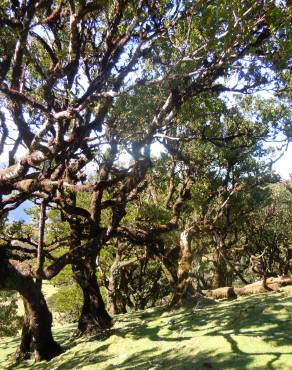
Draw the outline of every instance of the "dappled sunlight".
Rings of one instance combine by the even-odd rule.
[[[84,337],[74,338],[75,324],[54,328],[55,339],[62,344],[65,351],[59,356],[47,363],[41,362],[37,364],[26,363],[14,369],[48,370],[77,369],[154,369],[229,369],[289,369],[288,365],[292,360],[292,350],[290,345],[292,316],[291,287],[285,287],[281,292],[260,294],[256,296],[239,298],[233,301],[222,301],[209,305],[205,302],[198,308],[179,308],[175,310],[168,311],[163,307],[116,316],[115,323],[111,336],[102,340],[96,340]],[[1,360],[6,364],[8,352],[12,353],[18,343],[18,339],[5,339],[0,345]]]

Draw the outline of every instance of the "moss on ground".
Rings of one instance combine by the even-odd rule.
[[[157,308],[118,316],[115,320],[115,325],[111,336],[102,340],[98,340],[91,338],[69,339],[76,326],[70,325],[55,328],[55,337],[63,346],[66,351],[56,358],[47,363],[43,362],[37,364],[25,363],[14,369],[48,370],[79,369],[102,369],[106,370],[119,369],[169,369],[173,370],[210,369],[251,369],[255,370],[264,369],[287,370],[292,369],[292,287],[287,287],[276,293],[267,293],[255,296],[243,297],[233,301],[223,301],[210,305],[205,302],[195,306],[169,312],[161,308]],[[7,358],[15,349],[18,343],[18,338],[3,340],[0,345],[0,359],[3,369],[8,368]]]

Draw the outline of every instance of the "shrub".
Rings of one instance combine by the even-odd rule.
[[[79,288],[75,282],[72,285],[60,288],[58,292],[54,293],[48,300],[48,302],[53,311],[59,314],[62,321],[69,322],[75,322],[78,320],[81,310],[83,301],[82,292],[80,288]]]
[[[18,307],[17,302],[18,298],[16,293],[8,291],[1,291],[0,294],[0,336],[12,336],[16,335],[21,326],[22,322],[22,318],[17,315],[17,309]]]

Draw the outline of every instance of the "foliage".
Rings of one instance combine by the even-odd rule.
[[[292,208],[292,194],[287,189],[284,182],[279,182],[269,186],[268,189],[271,193],[270,201],[264,206],[256,209],[246,227],[248,248],[252,254],[264,253],[263,260],[267,269],[271,273],[281,275],[289,275],[292,271],[292,254],[291,245],[292,235],[290,226],[292,221],[291,206]]]
[[[291,5],[285,1],[219,0],[215,3],[208,1],[171,0],[155,1],[30,1],[4,1],[0,11],[0,99],[5,111],[0,113],[1,127],[0,154],[7,152],[8,158],[0,172],[0,212],[8,213],[28,199],[37,204],[49,204],[44,243],[38,208],[30,210],[34,224],[28,225],[18,222],[9,224],[1,236],[4,252],[0,255],[5,276],[2,287],[9,286],[11,260],[18,265],[18,290],[27,277],[50,279],[62,271],[55,281],[62,288],[52,299],[53,306],[61,313],[75,318],[80,310],[80,292],[73,282],[70,267],[64,267],[71,264],[76,277],[82,277],[81,288],[98,277],[106,285],[111,281],[128,305],[137,308],[153,305],[191,280],[198,280],[196,288],[208,284],[225,285],[246,273],[249,254],[261,252],[265,239],[269,245],[270,268],[279,269],[291,239],[285,238],[283,230],[291,218],[282,206],[279,217],[288,217],[280,228],[266,221],[274,194],[268,186],[280,179],[271,172],[272,149],[265,144],[271,140],[282,140],[282,150],[291,138],[291,119],[289,70],[291,62]],[[154,144],[164,147],[164,154],[155,157],[151,152]],[[279,250],[277,263],[272,262],[276,246]],[[26,150],[19,160],[16,155],[21,146]],[[268,97],[256,93],[268,89],[272,94]],[[123,244],[122,250],[113,245],[116,239]],[[87,168],[94,168],[95,174],[89,178]],[[129,157],[124,162],[121,158],[125,153]],[[250,237],[253,228],[257,231]]]
[[[22,318],[19,316],[17,311],[18,307],[18,297],[16,293],[7,291],[0,291],[0,337],[5,336],[15,336],[19,330],[21,326],[22,322]]]
[[[73,284],[63,287],[59,288],[58,292],[54,293],[48,300],[48,302],[54,312],[60,315],[60,322],[76,322],[78,319],[81,311],[83,299],[82,298],[82,292],[76,283],[71,283]]]
[[[51,280],[52,285],[59,287],[69,286],[73,283],[73,279],[72,274],[71,267],[72,266],[68,265],[56,276]]]

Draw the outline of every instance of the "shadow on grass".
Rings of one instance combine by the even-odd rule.
[[[15,352],[18,347],[20,342],[20,338],[19,337],[13,338],[9,338],[5,337],[7,338],[0,338],[0,351],[1,355],[0,362],[0,369],[2,369],[2,362],[6,364],[6,369],[9,366],[12,360],[11,360]]]
[[[136,340],[147,338],[155,343],[157,347],[135,352],[127,357],[127,348],[121,348],[121,355],[110,354],[109,344],[105,342],[96,349],[90,350],[86,338],[81,342],[85,344],[73,353],[68,352],[54,359],[51,364],[42,363],[33,365],[33,369],[41,370],[53,368],[57,370],[76,369],[92,365],[94,369],[104,369],[108,370],[119,369],[155,369],[186,370],[223,369],[284,370],[289,369],[288,365],[281,367],[292,354],[288,346],[291,341],[291,329],[292,317],[291,306],[287,305],[288,299],[277,293],[268,293],[255,296],[247,297],[230,302],[225,301],[215,304],[190,307],[168,312],[160,308],[150,311],[128,314],[117,317],[116,322],[123,326],[112,330],[118,336],[122,347],[124,338],[133,338],[133,346]],[[74,328],[70,326],[54,330],[55,339],[66,349],[70,348],[77,344],[69,340]],[[162,349],[159,345],[159,341],[174,343],[172,348]],[[116,364],[107,366],[104,362],[113,358],[117,360]],[[260,339],[253,348],[252,342],[256,336]],[[209,347],[207,337],[212,338],[214,343]],[[224,346],[217,344],[217,338],[224,341]],[[11,343],[17,344],[17,339],[13,339]],[[262,342],[266,342],[268,346],[263,346]],[[284,345],[286,348],[277,348]],[[241,336],[246,338],[241,341]],[[6,348],[10,342],[6,342]]]
[[[212,306],[210,309],[194,310],[190,312],[184,310],[185,314],[181,314],[177,319],[173,316],[174,323],[172,329],[177,330],[183,327],[185,331],[192,330],[203,330],[205,326],[208,335],[219,335],[230,334],[252,336],[256,335],[266,342],[272,342],[276,345],[287,345],[291,341],[292,319],[292,308],[283,304],[279,304],[279,297],[274,294],[267,293],[260,296],[247,297],[242,300],[234,301],[231,303],[222,303],[217,306]],[[212,327],[207,325],[212,321]]]
[[[4,338],[0,338],[0,350],[6,350],[8,348],[13,347],[17,347],[20,341],[19,337],[8,338],[6,337]]]
[[[62,327],[53,328],[53,334],[55,341],[56,341],[62,345],[62,347],[67,347],[69,343],[75,342],[72,339],[76,330],[76,325],[74,324],[70,324],[70,325]]]
[[[165,335],[159,335],[159,332],[163,326],[161,325],[156,327],[152,327],[150,328],[144,325],[140,325],[135,328],[127,329],[116,329],[114,333],[118,336],[124,337],[127,335],[135,339],[147,338],[146,337],[152,341],[162,341],[176,342],[188,340],[192,338],[193,337],[186,337],[188,336],[173,338],[169,338]]]
[[[273,293],[267,293],[249,297],[230,302],[222,302],[217,305],[205,306],[200,309],[187,309],[163,315],[163,318],[172,317],[167,329],[179,333],[193,331],[198,332],[198,344],[202,336],[223,337],[230,346],[231,351],[225,353],[197,352],[193,345],[189,348],[197,353],[184,355],[179,347],[157,354],[152,350],[146,350],[135,354],[130,357],[118,367],[108,366],[107,370],[115,368],[124,369],[147,369],[151,368],[160,369],[205,369],[209,368],[220,369],[278,369],[281,361],[285,362],[285,357],[292,354],[281,349],[277,350],[277,346],[287,346],[291,343],[292,315],[291,308],[280,302],[283,297]],[[128,326],[124,330],[136,339],[140,339],[146,336],[153,341],[171,341],[175,342],[186,341],[193,337],[179,336],[175,338],[169,338],[159,335],[160,329],[168,324],[164,322],[148,329],[146,325]],[[241,335],[250,338],[251,344],[254,337],[258,337],[269,345],[271,349],[275,348],[275,351],[261,351],[260,346],[251,351],[241,350],[237,342],[236,337]],[[158,319],[160,314],[153,312],[148,316],[137,315],[136,318],[145,318],[150,316],[152,320]],[[123,330],[115,334],[123,336]],[[285,365],[282,369],[289,369]]]
[[[207,351],[196,353],[183,354],[179,352],[180,348],[177,349],[164,351],[163,353],[157,354],[153,353],[153,350],[147,350],[134,354],[118,366],[116,365],[110,365],[104,368],[105,370],[122,369],[128,369],[143,370],[150,369],[185,370],[196,370],[219,369],[217,370],[247,369],[252,364],[253,359],[246,355],[240,356],[233,354],[225,354],[215,355]],[[252,369],[265,369],[258,367],[252,367]]]
[[[98,369],[100,364],[108,359],[112,356],[108,356],[101,354],[107,351],[109,345],[102,345],[93,352],[84,351],[80,352],[74,353],[74,357],[67,359],[62,357],[62,355],[58,357],[53,360],[53,366],[54,370],[68,370],[77,369],[94,364],[95,368]],[[33,370],[37,370],[50,369],[49,364],[44,363],[34,364]]]
[[[127,369],[144,370],[149,369],[188,370],[195,369],[199,370],[210,369],[230,370],[235,369],[272,370],[289,369],[287,363],[287,367],[279,367],[279,363],[273,366],[273,363],[280,360],[282,355],[283,354],[275,352],[261,353],[245,353],[239,350],[232,338],[225,338],[236,345],[232,347],[233,353],[225,353],[215,354],[209,351],[204,351],[193,353],[193,355],[191,349],[189,354],[180,353],[181,348],[173,349],[157,354],[151,350],[142,351],[131,356],[119,366],[115,366],[111,365],[105,368],[106,370],[121,369]],[[261,361],[260,356],[269,357],[267,362]],[[258,362],[263,364],[257,366],[254,362],[256,357]]]

